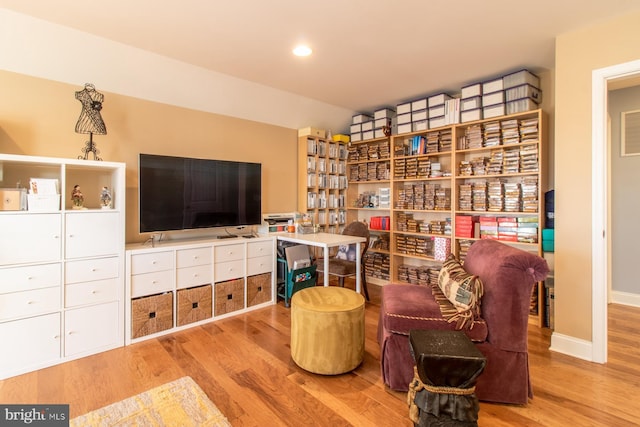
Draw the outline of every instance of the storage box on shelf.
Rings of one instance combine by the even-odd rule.
[[[6,348],[0,374],[0,379],[124,345],[124,247],[125,165],[121,163],[0,154],[0,162],[3,168],[1,187],[19,184],[28,186],[30,181],[53,184],[51,191],[55,202],[29,208],[27,201],[27,210],[0,211],[0,227],[3,243],[0,247],[0,305],[4,308],[0,316],[0,335],[13,345]],[[73,209],[70,196],[74,185],[81,185],[85,195],[83,209]],[[110,209],[101,209],[100,192],[104,186],[112,190],[112,205]],[[60,203],[61,194],[66,202]]]
[[[436,244],[463,259],[470,245],[481,237],[480,217],[486,217],[495,223],[489,226],[485,219],[483,238],[496,237],[507,243],[541,254],[542,198],[546,186],[541,161],[544,157],[545,123],[542,111],[535,110],[516,114],[456,124],[420,132],[393,135],[389,141],[389,157],[373,160],[364,154],[380,141],[352,144],[350,149],[353,154],[349,162],[350,184],[347,196],[349,217],[360,220],[388,214],[371,208],[358,207],[357,201],[366,199],[366,194],[378,196],[382,188],[391,188],[390,231],[377,234],[389,237],[389,281],[420,283],[436,280],[441,263],[441,255],[436,255]],[[389,162],[390,179],[377,181],[367,179],[376,176],[377,164]],[[545,311],[542,306],[531,319],[540,324]],[[398,106],[398,114],[405,114],[412,109],[410,104]],[[478,97],[482,89],[478,83],[473,92]],[[543,295],[536,295],[537,301],[544,301]]]
[[[348,184],[347,175],[347,142],[307,136],[299,139],[298,182],[302,185],[298,185],[298,212],[309,214],[313,219],[313,223],[320,225],[321,231],[339,233],[346,223],[346,193]]]
[[[347,198],[349,202],[347,209],[347,222],[358,221],[368,223],[372,240],[385,235],[388,241],[390,209],[390,137],[385,137],[356,143],[352,142],[349,148],[348,163],[347,161],[349,183]],[[382,272],[368,277],[374,280],[387,273]],[[381,261],[383,257],[379,257],[382,264],[389,264]],[[370,272],[373,264],[370,264],[370,269],[365,271]],[[371,254],[374,249],[370,247],[369,251]],[[382,254],[388,256],[388,251]]]
[[[496,239],[536,253],[541,255],[541,228],[543,223],[542,192],[546,185],[541,161],[544,157],[545,124],[542,112],[537,110],[530,112],[489,119],[456,127],[457,146],[455,152],[456,171],[454,180],[455,198],[455,247],[459,254],[476,238]],[[543,308],[540,302],[544,300],[542,287],[538,286],[532,300],[535,306],[532,311],[534,321],[542,326]]]
[[[392,280],[409,283],[424,284],[428,283],[434,271],[439,271],[439,261],[436,257],[435,244],[437,238],[439,247],[443,242],[445,249],[451,247],[450,241],[452,141],[452,128],[441,128],[408,135],[399,135],[393,139],[393,208],[392,217],[391,260]]]
[[[240,238],[219,240],[215,239],[165,241],[154,247],[147,247],[140,244],[128,245],[126,253],[127,276],[126,281],[126,344],[216,320],[222,316],[227,316],[258,308],[275,302],[275,237],[259,237],[248,241]]]

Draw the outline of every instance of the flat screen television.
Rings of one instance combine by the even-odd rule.
[[[261,223],[261,163],[254,163],[145,154],[140,153],[139,158],[139,224],[141,233],[223,227],[256,225]]]

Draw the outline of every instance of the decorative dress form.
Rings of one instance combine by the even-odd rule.
[[[76,125],[75,132],[77,133],[105,135],[107,134],[106,126],[101,116],[100,111],[102,108],[102,103],[104,99],[104,95],[96,90],[93,84],[86,83],[84,89],[75,93],[75,97],[82,103],[82,110]]]

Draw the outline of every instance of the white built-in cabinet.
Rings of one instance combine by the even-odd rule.
[[[133,343],[253,310],[275,303],[275,284],[276,242],[273,236],[263,236],[255,238],[210,239],[192,240],[173,240],[163,241],[155,245],[135,243],[126,246],[126,344]]]
[[[11,189],[1,195],[14,198],[16,187],[28,187],[31,177],[58,180],[60,199],[52,202],[27,205],[25,210],[15,210],[15,204],[4,203],[0,216],[0,340],[3,344],[0,379],[125,345],[124,340],[125,167],[123,163],[0,154],[0,189]],[[84,198],[84,209],[74,209],[70,196],[74,185],[80,185]],[[100,202],[102,187],[108,187],[112,196],[112,208],[103,209]]]

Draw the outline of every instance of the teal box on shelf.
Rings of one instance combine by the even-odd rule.
[[[542,230],[542,248],[544,252],[554,252],[554,240],[555,230],[553,229],[546,228]]]

